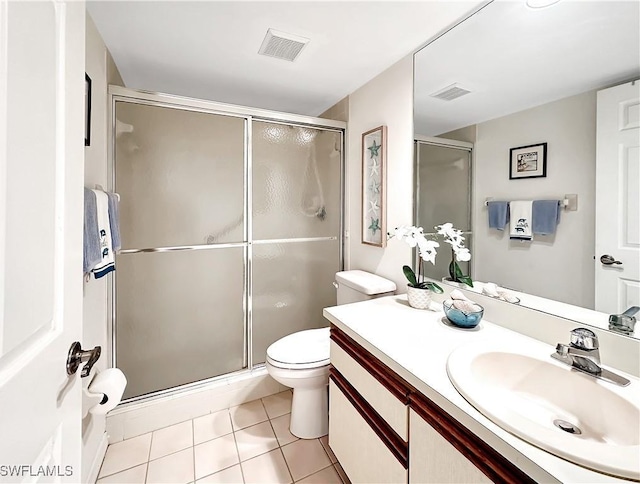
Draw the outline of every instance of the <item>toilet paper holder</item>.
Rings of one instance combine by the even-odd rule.
[[[66,366],[67,374],[71,375],[75,374],[82,363],[86,361],[86,363],[81,372],[81,377],[83,378],[88,376],[93,366],[99,358],[101,354],[101,346],[97,346],[90,350],[82,350],[81,343],[79,342],[73,342],[69,351]]]

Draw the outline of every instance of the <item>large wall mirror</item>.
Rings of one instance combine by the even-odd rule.
[[[640,82],[640,1],[557,2],[545,8],[530,8],[525,1],[492,2],[415,54],[416,222],[427,230],[437,223],[452,221],[465,232],[472,254],[469,270],[474,281],[491,282],[521,294],[521,305],[607,328],[609,315],[640,305]],[[559,207],[559,221],[554,232],[525,241],[512,239],[509,222],[503,230],[490,229],[487,201],[564,200],[569,194],[570,208]],[[538,150],[533,165],[512,156],[511,149],[546,144],[546,160]],[[447,275],[445,265],[431,268],[434,280]],[[599,259],[606,254],[619,263],[605,264]],[[640,323],[636,325],[635,336],[640,335]]]

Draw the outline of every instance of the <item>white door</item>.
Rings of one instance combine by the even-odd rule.
[[[65,365],[71,343],[81,339],[82,292],[82,244],[84,112],[84,3],[49,0],[34,2],[0,0],[0,482],[80,482],[81,424],[81,395],[80,374],[67,377]]]
[[[619,314],[631,306],[640,306],[640,82],[636,81],[597,92],[597,147],[596,170],[596,252],[595,256],[596,290],[596,310],[611,314]]]

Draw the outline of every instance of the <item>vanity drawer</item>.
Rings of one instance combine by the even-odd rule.
[[[335,455],[351,481],[355,483],[408,483],[408,474],[406,453],[404,457],[405,465],[401,463],[399,457],[390,450],[389,445],[384,442],[373,428],[371,423],[362,416],[362,407],[357,410],[349,396],[337,385],[333,375],[329,384],[329,403],[330,409],[329,432],[329,444]]]
[[[393,394],[377,379],[370,372],[348,354],[336,341],[331,339],[330,358],[331,363],[355,389],[373,408],[404,441],[408,441],[408,405]]]

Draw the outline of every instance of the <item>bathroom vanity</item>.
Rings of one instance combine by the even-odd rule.
[[[432,311],[410,309],[404,295],[324,309],[324,315],[331,323],[330,411],[329,444],[352,482],[436,483],[455,482],[630,482],[573,463],[522,440],[487,418],[459,394],[447,375],[447,360],[452,352],[465,344],[471,347],[496,344],[509,348],[537,351],[542,357],[553,352],[553,347],[485,320],[473,331],[450,326],[436,302]]]

